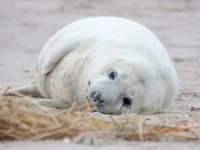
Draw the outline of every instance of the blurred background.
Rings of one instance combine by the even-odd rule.
[[[8,86],[15,87],[24,85],[33,80],[35,67],[38,55],[47,40],[57,31],[62,27],[75,20],[86,17],[97,16],[116,16],[128,18],[138,22],[146,26],[156,34],[165,46],[176,65],[182,86],[186,89],[190,89],[191,85],[197,87],[199,84],[195,82],[199,77],[199,72],[195,69],[190,69],[200,67],[200,63],[198,59],[200,55],[200,4],[199,0],[135,0],[0,0],[0,87],[3,88]]]

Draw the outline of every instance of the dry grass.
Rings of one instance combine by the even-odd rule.
[[[67,110],[63,111],[53,110],[42,107],[33,102],[30,98],[26,98],[6,97],[0,96],[0,139],[2,140],[15,139],[19,140],[26,139],[57,139],[67,137],[74,137],[80,134],[89,132],[99,136],[111,136],[128,140],[200,140],[200,116],[195,118],[191,118],[187,120],[181,120],[177,121],[173,120],[169,120],[169,122],[165,123],[161,122],[157,122],[150,120],[142,120],[138,118],[118,117],[108,117],[108,115],[89,115],[90,108],[82,108],[75,106]]]

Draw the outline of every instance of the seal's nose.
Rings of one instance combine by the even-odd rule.
[[[90,95],[92,102],[95,102],[97,106],[102,107],[106,105],[107,103],[106,102],[102,97],[102,93],[95,91],[93,91],[93,93],[92,91]]]
[[[102,99],[103,100],[98,101],[98,102],[97,106],[102,107],[106,106],[107,105],[106,101]]]
[[[102,95],[98,92],[94,91],[91,93],[91,97],[94,102],[97,101],[99,101],[101,96]]]

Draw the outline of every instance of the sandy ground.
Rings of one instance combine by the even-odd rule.
[[[60,141],[46,141],[38,142],[28,141],[25,141],[21,142],[17,142],[7,143],[0,145],[0,149],[3,150],[42,150],[46,149],[51,150],[68,150],[66,149],[73,150],[81,150],[85,149],[90,150],[124,150],[122,149],[131,150],[161,150],[159,149],[166,150],[185,150],[190,149],[195,150],[199,150],[198,144],[190,143],[185,143],[175,142],[177,143],[169,142],[159,142],[161,143],[153,142],[137,142],[125,143],[121,143],[109,145],[108,144],[103,146],[90,146],[65,143]]]
[[[178,72],[180,83],[180,91],[174,103],[166,110],[160,114],[150,116],[146,116],[155,119],[165,120],[171,118],[179,119],[184,118],[188,118],[196,115],[200,115],[200,111],[191,111],[191,107],[200,108],[200,30],[200,1],[196,0],[167,0],[163,1],[155,0],[142,0],[138,1],[134,0],[85,0],[54,0],[50,1],[46,0],[0,0],[0,89],[2,90],[9,86],[14,87],[22,86],[27,84],[33,80],[35,66],[38,54],[47,40],[59,29],[68,23],[77,19],[89,16],[116,16],[125,17],[134,20],[143,24],[152,30],[161,40],[166,47],[170,55],[173,60]],[[136,149],[159,149],[160,147],[174,149],[200,149],[200,144],[193,142],[188,143],[172,142],[133,142],[129,143],[116,143],[112,146],[108,145],[103,149],[120,149],[124,147],[127,149],[135,148]],[[92,149],[95,147],[90,147],[70,144],[59,141],[35,142],[30,142],[7,143],[0,143],[0,149],[3,150],[21,149],[48,148],[49,150],[58,148],[61,149],[69,148],[78,149],[85,147]]]

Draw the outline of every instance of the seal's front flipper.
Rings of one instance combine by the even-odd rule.
[[[19,88],[11,89],[7,91],[4,93],[3,92],[3,96],[21,96],[19,97],[24,96],[37,97],[41,97],[41,94],[40,94],[36,85],[35,82],[27,86]]]
[[[46,107],[51,108],[62,109],[66,109],[70,107],[71,105],[65,101],[64,100],[56,99],[50,99],[38,98],[34,98],[35,101],[39,104]]]

